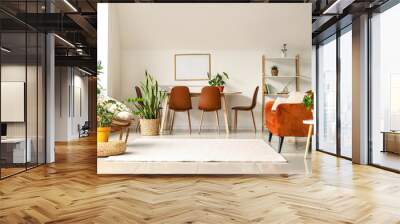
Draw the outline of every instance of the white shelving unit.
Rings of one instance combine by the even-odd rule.
[[[264,55],[262,57],[262,95],[262,107],[261,111],[262,117],[262,131],[264,131],[264,106],[266,101],[266,97],[272,98],[280,96],[286,97],[289,95],[286,93],[278,93],[280,92],[275,93],[267,92],[267,84],[270,85],[270,80],[274,80],[280,82],[287,81],[294,78],[295,83],[295,87],[294,91],[299,91],[300,85],[300,79],[311,79],[305,76],[301,76],[300,73],[299,54],[294,57],[278,58],[269,58]],[[266,68],[269,63],[274,64],[284,63],[294,65],[294,72],[292,73],[286,74],[274,76],[267,74]]]

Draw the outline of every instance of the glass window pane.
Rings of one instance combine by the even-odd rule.
[[[333,40],[319,46],[318,51],[318,102],[318,149],[332,153],[336,153],[336,41],[334,37]]]
[[[27,78],[26,83],[27,93],[26,97],[27,109],[26,107],[27,115],[27,141],[29,145],[28,150],[30,147],[30,160],[27,164],[28,168],[33,167],[37,165],[37,160],[38,156],[37,152],[38,148],[37,133],[38,121],[37,117],[38,91],[37,85],[38,81],[38,69],[37,65],[38,61],[38,51],[37,47],[38,43],[38,37],[36,32],[28,32],[27,35],[27,70]]]
[[[390,9],[374,16],[371,21],[372,41],[372,63],[371,86],[372,90],[371,101],[371,111],[372,163],[378,165],[393,169],[400,170],[400,105],[398,97],[400,94],[400,65],[399,61],[400,43],[400,33],[397,28],[400,20],[400,4],[399,4]],[[385,139],[384,132],[388,132]]]
[[[341,130],[340,128],[341,139],[340,137],[341,145],[340,149],[341,151],[341,155],[347,157],[352,158],[352,34],[351,30],[341,35],[340,40],[340,112]]]

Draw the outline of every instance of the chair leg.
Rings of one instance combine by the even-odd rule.
[[[238,110],[235,110],[235,116],[234,120],[235,118],[234,125],[234,129],[237,133],[237,129],[238,115]]]
[[[140,132],[140,121],[138,121],[138,123],[136,125],[135,131],[138,132]]]
[[[169,130],[170,130],[170,124],[171,118],[170,120],[171,114],[171,110],[168,108],[164,109],[166,110],[166,114],[165,116],[167,117],[163,118],[165,122],[164,129]]]
[[[173,130],[175,118],[175,111],[173,111],[172,114],[172,121],[170,129],[170,133],[171,135]]]
[[[279,141],[279,151],[277,152],[281,153],[282,147],[284,140],[284,136],[280,136]]]
[[[127,143],[130,131],[130,130],[129,126],[126,131],[125,145]]]
[[[257,132],[255,120],[253,110],[251,110],[251,113],[253,124],[255,134]]]
[[[191,121],[190,112],[188,109],[187,113],[189,125],[189,134],[191,134]]]
[[[216,119],[217,123],[218,135],[220,132],[219,119],[218,111],[216,111]]]
[[[204,111],[202,111],[201,116],[200,125],[199,129],[199,133],[200,135],[201,131],[203,121]]]
[[[120,129],[120,133],[119,140],[121,141],[123,136],[123,132],[124,128],[122,126]]]
[[[272,135],[273,136],[271,132],[270,131],[268,140],[270,143],[272,139]]]

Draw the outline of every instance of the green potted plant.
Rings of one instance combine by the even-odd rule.
[[[278,76],[279,71],[277,66],[275,65],[271,67],[271,75],[274,76]]]
[[[208,82],[209,85],[211,86],[215,86],[219,88],[220,92],[223,92],[225,83],[225,80],[223,79],[229,79],[229,77],[227,73],[223,72],[222,75],[218,73],[213,77],[212,77],[210,73],[207,73],[209,81]]]
[[[306,94],[303,99],[303,103],[307,109],[313,111],[313,102],[314,94],[312,90],[310,90],[306,92]]]
[[[133,113],[138,116],[140,120],[141,134],[148,136],[158,135],[159,133],[160,115],[159,110],[166,96],[166,92],[160,89],[157,81],[145,70],[145,80],[140,83],[140,87],[142,94],[142,98],[130,98],[126,101],[133,104],[134,108]]]
[[[98,100],[97,103],[97,109],[96,107],[97,115],[97,141],[100,142],[108,142],[109,135],[111,130],[111,124],[113,119],[115,115],[118,110],[117,109],[116,102],[113,100]]]

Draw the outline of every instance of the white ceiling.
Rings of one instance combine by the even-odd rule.
[[[228,4],[207,4],[203,3],[197,4],[144,4],[111,4],[117,9],[110,11],[119,14],[121,48],[154,50],[169,49],[223,50],[228,49],[265,50],[287,43],[290,48],[303,49],[311,49],[311,4],[276,4],[260,3]]]

